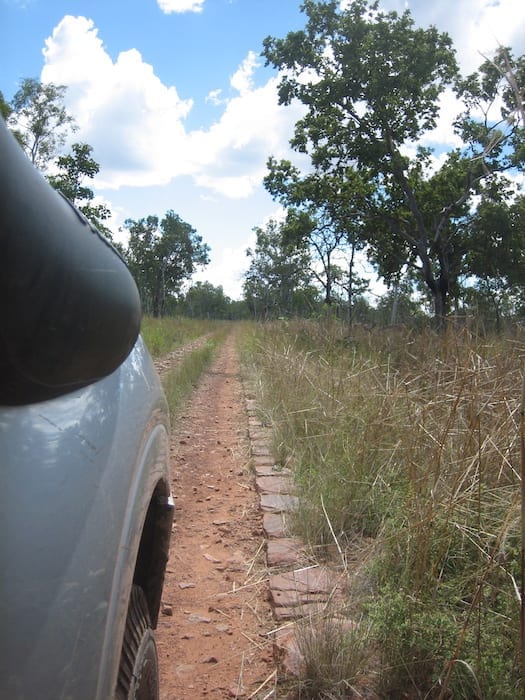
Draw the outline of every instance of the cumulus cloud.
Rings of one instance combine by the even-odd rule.
[[[253,77],[258,61],[251,51],[229,81],[239,95],[222,101],[220,89],[209,93],[207,100],[224,107],[219,119],[207,129],[187,131],[185,121],[193,106],[193,99],[182,99],[174,86],[165,86],[136,49],[121,52],[114,62],[107,53],[93,21],[84,17],[65,16],[46,41],[42,81],[67,85],[66,105],[80,126],[74,140],[89,142],[102,169],[96,181],[99,187],[141,186],[166,184],[177,176],[191,176],[198,185],[230,197],[246,197],[261,183],[268,154],[284,153],[298,115],[296,111],[278,106],[276,79],[270,79],[261,87],[255,87]]]
[[[74,138],[90,143],[104,170],[98,182],[109,187],[124,184],[159,184],[168,182],[171,177],[173,158],[187,168],[187,158],[184,152],[184,135],[183,121],[192,106],[192,100],[180,100],[176,88],[163,85],[149,64],[145,63],[137,50],[133,49],[120,53],[115,63],[107,54],[92,21],[83,17],[66,16],[54,30],[44,49],[45,63],[41,76],[43,81],[67,85],[66,104],[80,127]]]
[[[244,60],[238,69],[230,79],[230,85],[242,95],[249,93],[253,87],[253,75],[255,70],[259,65],[255,51],[250,51],[248,55]]]
[[[189,135],[189,140],[194,151],[201,154],[202,169],[195,175],[196,183],[230,197],[247,197],[261,181],[266,171],[266,161],[270,153],[278,157],[289,156],[288,141],[292,132],[292,126],[299,117],[298,108],[280,108],[277,103],[277,79],[272,78],[262,87],[245,92],[229,101],[219,121],[212,125],[209,130],[196,132]]]
[[[221,249],[210,263],[204,270],[200,270],[195,273],[192,278],[192,283],[199,281],[207,281],[216,286],[222,286],[225,295],[233,299],[240,299],[242,296],[242,287],[244,279],[244,275],[249,266],[249,260],[246,254],[247,248],[255,248],[256,235],[252,231],[240,246],[227,246]]]
[[[200,13],[203,9],[205,0],[157,0],[157,2],[159,7],[165,14],[191,12]]]

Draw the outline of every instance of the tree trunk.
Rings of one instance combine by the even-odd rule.
[[[434,317],[436,328],[440,332],[444,330],[446,326],[447,310],[447,291],[439,286],[435,284],[432,290],[432,295],[434,306]]]
[[[393,285],[392,300],[392,307],[390,321],[390,325],[394,325],[397,323],[397,319],[399,302],[399,282],[396,280]]]
[[[447,265],[445,263],[442,256],[440,256],[440,271],[438,279],[434,276],[429,258],[426,249],[424,241],[419,241],[419,256],[422,263],[422,270],[424,279],[431,293],[434,307],[434,317],[436,328],[440,333],[445,329],[448,306],[449,278]]]
[[[152,290],[151,302],[152,310],[152,314],[154,318],[159,318],[161,309],[160,308],[160,291],[159,286],[157,283]]]
[[[353,324],[353,302],[354,292],[353,277],[354,271],[355,247],[355,243],[352,243],[351,251],[351,255],[349,263],[348,278],[348,288],[347,292],[348,304],[348,315],[347,319],[348,327],[351,328]]]

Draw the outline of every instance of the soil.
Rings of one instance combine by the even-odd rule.
[[[183,415],[173,420],[171,448],[172,489],[176,505],[174,529],[163,595],[162,609],[156,633],[160,668],[161,700],[173,700],[209,698],[272,698],[275,677],[271,640],[268,634],[275,626],[267,593],[267,577],[261,514],[251,469],[247,428],[247,418],[234,335],[231,334],[196,389]],[[164,371],[182,355],[180,351],[161,363]]]

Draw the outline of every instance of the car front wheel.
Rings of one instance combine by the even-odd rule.
[[[145,595],[141,587],[133,585],[128,610],[117,684],[116,700],[159,700],[159,693],[158,660],[155,640],[152,629]]]

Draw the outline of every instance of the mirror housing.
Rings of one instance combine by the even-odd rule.
[[[124,360],[133,348],[140,330],[141,310],[139,294],[134,281],[122,257],[70,202],[51,187],[29,160],[0,117],[0,405],[15,405],[42,401],[86,385],[112,373]]]

